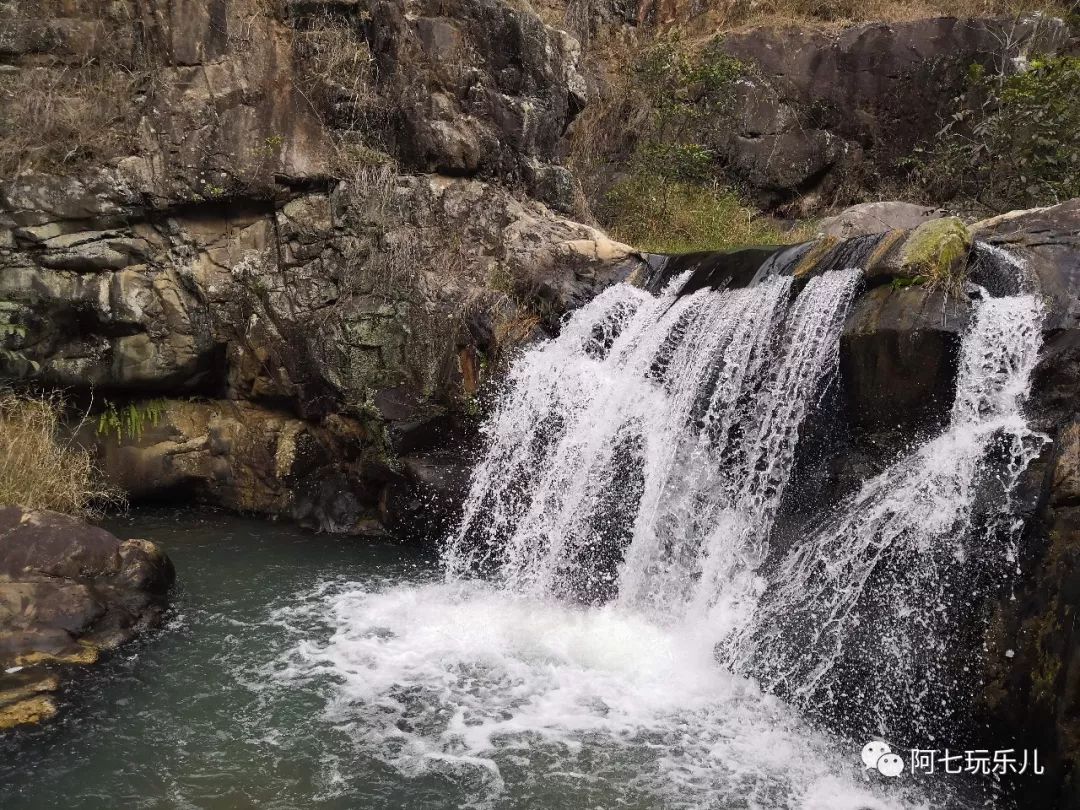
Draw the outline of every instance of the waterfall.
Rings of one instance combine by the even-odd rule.
[[[450,580],[486,572],[512,592],[606,603],[670,626],[696,625],[724,667],[757,678],[764,687],[817,712],[867,730],[885,730],[896,717],[912,716],[918,728],[946,722],[951,699],[969,685],[954,673],[973,670],[950,655],[953,644],[983,630],[979,604],[1015,566],[1018,529],[1010,498],[1017,478],[1041,448],[1044,438],[1029,429],[1021,411],[1040,344],[1041,308],[1035,296],[980,297],[961,347],[955,400],[948,426],[830,510],[790,549],[773,548],[771,532],[794,462],[800,427],[836,371],[842,324],[861,277],[857,270],[834,270],[811,279],[797,296],[790,277],[774,275],[751,288],[685,293],[685,273],[656,297],[626,286],[613,287],[571,318],[560,337],[524,354],[488,426],[489,452],[476,471],[460,528],[443,549]],[[1005,258],[982,249],[980,260],[1008,270]]]
[[[558,337],[530,347],[514,362],[485,429],[486,452],[474,471],[460,525],[441,545],[441,580],[321,583],[282,623],[302,630],[278,677],[328,690],[328,717],[357,743],[358,754],[441,791],[446,784],[469,806],[629,806],[902,810],[985,806],[985,797],[943,780],[927,786],[864,773],[859,753],[869,730],[891,740],[907,715],[921,731],[962,705],[965,666],[955,653],[977,645],[984,596],[999,593],[1016,564],[1019,525],[1011,499],[1016,480],[1045,440],[1030,430],[1021,412],[1039,347],[1041,313],[1035,296],[1020,294],[977,300],[959,351],[955,399],[946,429],[931,435],[841,503],[823,503],[811,525],[790,526],[786,503],[803,433],[812,419],[831,419],[843,324],[862,281],[860,271],[845,268],[871,247],[869,239],[855,251],[838,251],[829,271],[805,281],[771,270],[740,290],[686,286],[694,269],[671,275],[660,293],[617,284],[569,317]],[[1010,270],[1001,257],[984,251],[985,276],[1005,280]]]
[[[1041,305],[1033,295],[981,300],[962,344],[955,398],[948,428],[864,485],[779,563],[755,620],[755,630],[727,655],[727,665],[757,675],[767,688],[784,693],[819,712],[851,714],[864,729],[884,729],[889,719],[913,712],[911,727],[927,732],[946,721],[966,683],[956,673],[971,672],[970,662],[956,661],[952,643],[962,636],[966,623],[979,620],[980,599],[1016,565],[1019,524],[1010,498],[1018,477],[1047,440],[1030,429],[1021,411],[1041,342]],[[919,711],[932,703],[934,714],[925,716]]]
[[[757,585],[755,570],[764,559],[767,537],[791,469],[800,425],[822,383],[835,368],[843,320],[860,275],[848,269],[813,278],[792,302],[792,278],[774,278],[756,287],[722,292],[707,290],[676,298],[679,278],[658,298],[625,286],[610,289],[572,318],[560,337],[526,355],[512,370],[509,387],[487,428],[491,448],[474,475],[462,525],[443,552],[451,577],[491,568],[508,588],[518,592],[572,594],[591,602],[617,593],[620,602],[668,620],[723,605],[717,615],[747,617]]]

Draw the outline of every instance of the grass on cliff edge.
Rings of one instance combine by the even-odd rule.
[[[724,250],[751,245],[792,244],[813,238],[814,230],[808,224],[789,229],[748,205],[734,192],[726,188],[652,176],[635,176],[615,184],[606,196],[599,217],[613,239],[627,243],[642,251],[660,253],[677,253]]]
[[[91,455],[71,439],[63,437],[60,425],[65,403],[56,394],[23,394],[0,389],[0,505],[16,504],[30,508],[49,509],[81,517],[95,517],[105,507],[123,503],[122,495],[101,482]]]

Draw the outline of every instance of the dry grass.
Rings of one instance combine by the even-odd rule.
[[[139,78],[125,69],[92,63],[82,66],[28,67],[0,76],[0,176],[11,176],[23,171],[36,170],[65,172],[91,162],[102,162],[122,154],[129,154],[134,147],[136,120],[132,103]]]
[[[94,517],[104,508],[124,503],[121,494],[101,483],[91,455],[71,438],[63,438],[61,423],[65,402],[56,394],[27,395],[5,390],[0,392],[0,504],[14,504],[32,508],[49,509],[82,517]]]
[[[709,34],[746,27],[768,26],[828,29],[870,21],[900,22],[939,16],[967,17],[1008,16],[1037,12],[1066,16],[1076,12],[1076,2],[1047,2],[1043,0],[652,0],[643,16],[661,27],[682,26],[688,34]]]
[[[310,28],[295,31],[293,43],[294,54],[298,61],[300,85],[311,103],[332,125],[356,125],[362,112],[359,107],[374,98],[375,63],[366,42],[347,19],[321,13],[309,22]]]
[[[808,224],[789,229],[745,203],[736,193],[726,188],[667,180],[662,178],[638,176],[622,182],[613,188],[605,201],[603,216],[613,238],[648,252],[665,253],[724,250],[751,245],[772,244],[792,244],[813,238],[814,229]]]

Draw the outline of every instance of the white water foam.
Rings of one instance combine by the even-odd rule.
[[[280,620],[297,627],[323,622],[330,633],[328,642],[300,641],[277,677],[290,684],[331,683],[325,719],[353,734],[359,753],[379,759],[413,778],[436,777],[468,794],[477,807],[510,806],[531,795],[538,806],[880,810],[926,806],[904,793],[862,774],[856,747],[806,726],[786,704],[759,691],[753,682],[721,670],[709,650],[710,627],[687,625],[676,630],[615,606],[575,607],[549,599],[517,595],[478,581],[374,587],[340,583],[303,596]]]
[[[761,583],[755,572],[765,556],[768,535],[790,473],[800,426],[824,380],[834,371],[843,319],[858,283],[859,271],[840,271],[812,279],[791,306],[792,279],[776,277],[755,288],[720,292],[705,290],[675,300],[681,278],[657,299],[627,286],[613,287],[571,318],[561,337],[525,355],[513,368],[507,390],[487,428],[490,450],[474,474],[461,527],[442,552],[451,579],[494,570],[507,588],[518,593],[570,595],[598,602],[616,593],[621,604],[673,624],[710,611],[717,639],[748,622]]]
[[[1007,494],[1034,447],[1019,410],[1038,343],[1038,313],[1032,298],[983,302],[965,343],[951,428],[879,479],[869,482],[850,506],[772,571],[764,570],[768,538],[794,459],[799,429],[836,367],[839,333],[859,275],[840,271],[812,280],[792,304],[792,280],[777,277],[753,289],[674,296],[681,279],[658,298],[624,285],[610,289],[570,318],[559,338],[528,351],[513,367],[506,391],[486,429],[490,449],[474,474],[461,528],[444,546],[445,583],[375,587],[337,583],[297,600],[306,623],[323,622],[326,639],[300,641],[277,677],[325,687],[328,719],[349,732],[361,751],[412,777],[448,779],[478,806],[606,806],[839,809],[931,806],[901,782],[887,783],[859,770],[858,744],[812,728],[794,708],[717,664],[761,674],[768,688],[784,688],[798,700],[821,694],[845,622],[906,619],[921,607],[906,600],[898,578],[892,614],[862,618],[857,613],[877,558],[892,546],[919,552],[973,528],[975,480],[991,447],[1004,447],[1011,458],[999,486]],[[809,613],[808,655],[772,655],[769,646],[799,652],[791,621]],[[940,806],[963,806],[951,795]]]

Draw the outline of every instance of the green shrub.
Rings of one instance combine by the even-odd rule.
[[[657,175],[670,180],[682,180],[701,183],[707,182],[714,173],[714,155],[712,151],[696,143],[677,144],[648,141],[639,146],[634,158],[635,168],[640,172]]]
[[[748,68],[740,61],[721,52],[715,44],[701,49],[693,49],[685,45],[675,36],[667,36],[643,51],[632,67],[634,79],[653,113],[653,140],[678,140],[695,121],[718,110],[731,101],[737,81],[748,73]]]
[[[973,65],[968,74],[969,88],[957,103],[957,110],[936,146],[920,153],[909,164],[918,182],[937,199],[959,196],[971,197],[999,209],[1027,205],[1049,204],[1080,195],[1080,82],[1080,59],[1073,56],[1032,60],[1025,71],[1005,76],[988,74],[980,65]]]

